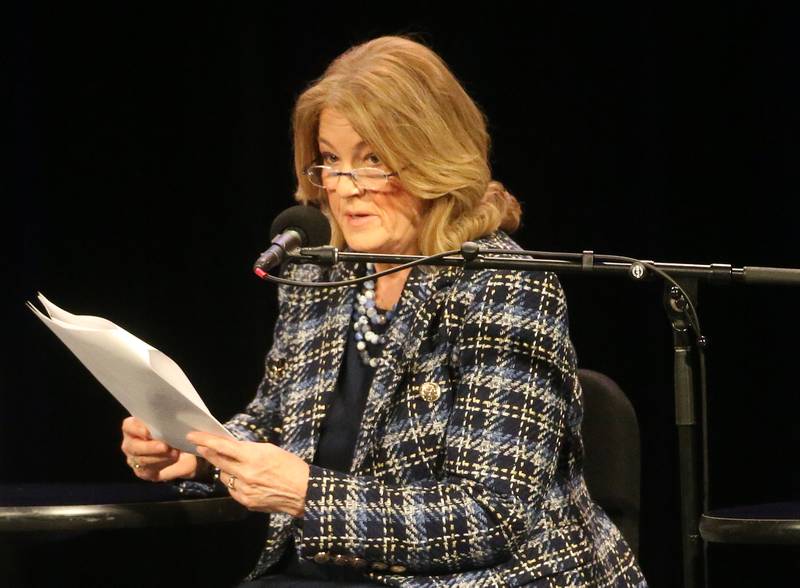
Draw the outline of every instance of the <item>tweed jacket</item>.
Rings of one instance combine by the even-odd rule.
[[[415,268],[408,277],[383,350],[384,363],[377,368],[368,395],[351,468],[346,474],[311,466],[304,518],[296,520],[285,514],[271,514],[265,547],[251,578],[257,578],[279,559],[292,535],[299,556],[323,564],[351,564],[379,583],[400,586],[645,586],[645,581],[619,531],[589,497],[582,475],[581,396],[573,348],[569,339],[565,298],[556,276],[548,272]],[[240,439],[274,442],[312,463],[320,429],[338,377],[349,330],[356,287],[323,289],[280,286],[279,314],[263,380],[253,401],[225,425]],[[340,264],[333,267],[289,266],[288,276],[308,281],[337,280],[355,276],[359,268]],[[515,249],[519,246],[500,231],[478,242],[482,246]]]

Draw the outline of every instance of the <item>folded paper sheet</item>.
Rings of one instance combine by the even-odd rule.
[[[104,318],[73,315],[56,306],[40,293],[38,297],[49,316],[45,315],[32,304],[27,305],[130,413],[146,423],[153,437],[181,450],[196,453],[195,446],[186,441],[185,436],[189,431],[196,430],[233,438],[231,434],[213,417],[181,368],[166,355]]]

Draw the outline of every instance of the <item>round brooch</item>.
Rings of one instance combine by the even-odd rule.
[[[430,403],[434,402],[440,398],[441,394],[441,390],[440,386],[436,383],[432,382],[426,382],[421,385],[419,392],[420,396],[426,401]]]

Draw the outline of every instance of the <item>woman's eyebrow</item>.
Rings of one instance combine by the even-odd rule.
[[[367,146],[368,146],[367,142],[362,140],[354,147],[353,151],[354,153]],[[328,141],[320,137],[319,141],[321,144],[323,143],[329,147],[335,149],[335,147]]]

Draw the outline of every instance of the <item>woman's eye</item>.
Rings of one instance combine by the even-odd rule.
[[[321,158],[324,164],[325,163],[335,163],[337,159],[336,155],[327,152],[323,152],[322,154],[321,152]]]
[[[366,162],[372,165],[379,165],[382,163],[380,158],[376,155],[374,154],[370,154],[365,158],[365,162]]]

